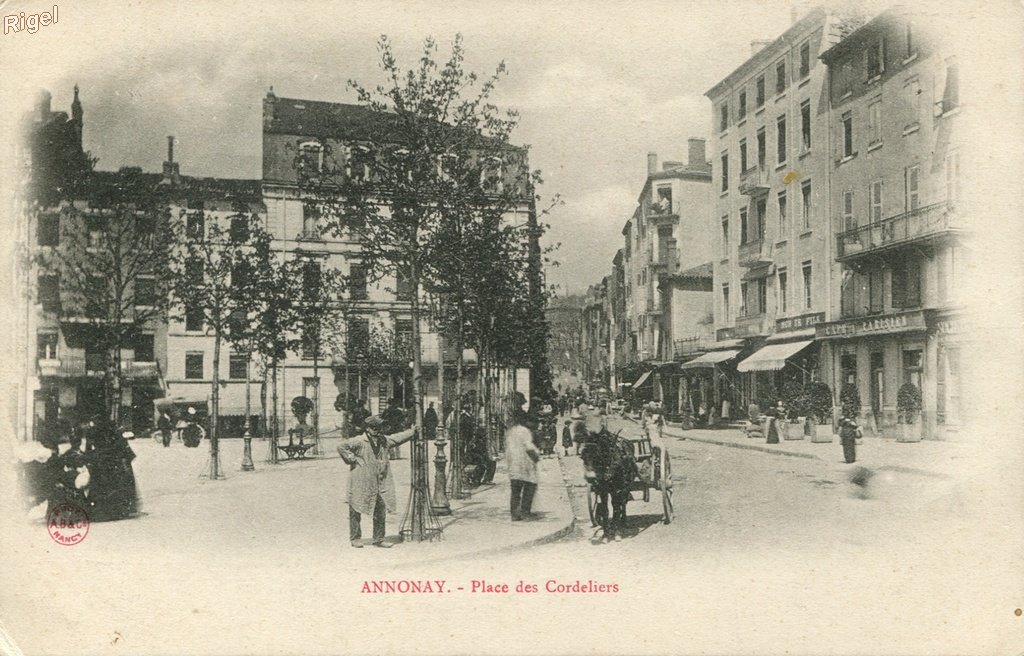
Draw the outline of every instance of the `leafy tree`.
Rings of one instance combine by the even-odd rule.
[[[59,211],[39,213],[40,240],[53,245],[41,246],[32,257],[40,274],[35,291],[38,300],[43,301],[43,310],[88,326],[86,339],[103,357],[105,397],[108,417],[116,423],[120,421],[122,380],[125,374],[122,350],[133,348],[142,328],[167,318],[170,305],[169,292],[174,280],[170,272],[177,262],[176,244],[181,231],[166,209],[113,201],[81,210],[66,204]]]
[[[172,294],[177,308],[186,321],[201,322],[205,330],[214,337],[213,368],[211,387],[212,408],[209,434],[211,445],[210,479],[220,478],[218,450],[220,383],[220,358],[222,343],[236,339],[241,343],[250,340],[251,336],[244,326],[247,317],[257,317],[259,310],[248,292],[254,285],[253,277],[261,258],[270,252],[271,236],[250,218],[248,206],[237,201],[232,215],[225,220],[199,209],[183,212],[188,226],[179,247],[180,254],[172,266]]]

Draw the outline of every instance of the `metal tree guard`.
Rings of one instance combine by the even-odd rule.
[[[411,442],[411,462],[412,482],[407,510],[400,527],[400,534],[404,540],[417,541],[427,540],[431,541],[442,537],[442,529],[430,501],[430,494],[427,476],[427,441],[422,433],[417,433]]]

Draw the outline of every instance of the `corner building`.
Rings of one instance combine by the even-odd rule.
[[[752,56],[705,94],[712,102],[712,226],[716,228],[713,273],[715,341],[709,352],[681,366],[704,374],[714,381],[716,414],[744,417],[748,403],[769,401],[788,379],[804,382],[818,374],[819,352],[814,326],[826,320],[829,307],[831,240],[828,212],[830,160],[826,68],[818,58],[851,29],[840,18],[816,8],[770,43],[754,42]]]
[[[845,384],[856,384],[861,398],[861,424],[883,435],[894,436],[898,420],[897,398],[899,387],[910,382],[921,390],[923,437],[949,437],[958,430],[962,417],[959,386],[962,336],[962,300],[957,291],[970,257],[963,240],[967,215],[961,185],[961,154],[957,126],[962,121],[957,60],[916,16],[894,10],[878,15],[821,56],[829,71],[829,87],[832,183],[829,203],[835,237],[831,246],[835,259],[830,313],[835,320],[817,326],[817,337],[822,343],[822,371],[837,395]]]

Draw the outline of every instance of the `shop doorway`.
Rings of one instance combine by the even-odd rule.
[[[884,352],[872,352],[870,355],[870,361],[871,379],[870,383],[871,407],[874,418],[876,429],[882,425],[884,402],[885,387],[884,382],[885,377],[884,358]]]

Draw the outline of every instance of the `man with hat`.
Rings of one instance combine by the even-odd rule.
[[[365,433],[342,441],[338,449],[339,456],[350,466],[348,493],[350,539],[353,547],[362,548],[361,518],[363,514],[373,514],[373,545],[387,549],[393,545],[384,542],[386,512],[395,512],[397,507],[394,479],[390,467],[389,450],[409,441],[415,434],[415,429],[410,429],[385,436],[383,428],[384,420],[376,415],[364,420]]]

